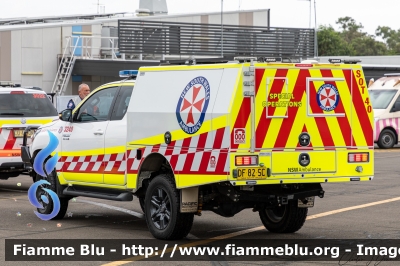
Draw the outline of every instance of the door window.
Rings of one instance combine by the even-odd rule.
[[[394,104],[393,103],[392,112],[396,112],[400,111],[400,95],[396,100]]]
[[[116,103],[113,109],[113,114],[112,112],[111,120],[121,120],[125,115],[127,111],[131,97],[132,91],[133,91],[133,87],[122,86],[117,98]]]
[[[103,89],[90,96],[83,104],[79,109],[76,117],[76,121],[81,122],[88,122],[105,121],[109,119],[110,112],[118,87],[109,88]]]

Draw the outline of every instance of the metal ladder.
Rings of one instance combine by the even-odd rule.
[[[72,37],[68,37],[67,43],[59,66],[58,69],[55,80],[54,81],[51,92],[56,94],[58,96],[63,95],[64,92],[70,78],[76,60],[75,51],[79,43],[80,36],[74,37],[76,36]],[[73,38],[77,39],[74,45],[71,53],[71,49],[68,52],[68,48],[71,48],[70,46]]]

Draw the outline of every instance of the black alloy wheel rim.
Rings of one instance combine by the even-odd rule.
[[[156,188],[152,193],[151,200],[150,212],[151,218],[153,223],[157,229],[161,230],[165,229],[168,225],[170,221],[171,217],[171,205],[170,200],[167,193],[164,189],[160,188]]]
[[[47,208],[50,203],[50,197],[48,193],[41,187],[39,187],[36,192],[36,196],[38,201],[40,202],[43,207],[44,208],[38,208],[38,212],[44,214],[42,213],[46,213]],[[44,202],[42,199],[42,195],[46,196],[49,201],[49,203]]]

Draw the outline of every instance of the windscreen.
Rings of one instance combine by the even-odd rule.
[[[17,91],[16,93],[10,92],[0,94],[0,117],[15,117],[19,116],[30,117],[37,117],[58,116],[57,112],[55,108],[45,94],[41,93],[26,93]]]
[[[373,109],[386,109],[392,100],[394,96],[397,92],[397,90],[392,90],[394,89],[387,90],[383,89],[381,90],[369,90],[369,94],[372,104]]]

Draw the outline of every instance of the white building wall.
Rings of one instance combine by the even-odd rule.
[[[67,37],[71,37],[72,35],[72,26],[65,26],[63,27],[62,28],[62,53],[63,53],[65,48],[67,45],[68,41]]]
[[[211,24],[221,24],[221,15],[216,14],[214,15],[209,15],[209,18],[208,23]]]
[[[95,25],[92,25],[92,36],[94,37],[92,40],[92,46],[91,53],[95,58],[100,57],[101,38],[101,32],[102,26],[99,24]]]
[[[21,73],[22,65],[22,52],[21,47],[22,41],[22,32],[21,30],[17,30],[15,31],[11,31],[11,81],[18,84],[22,84],[22,77]]]
[[[259,11],[257,12],[253,12],[253,26],[264,26],[264,27],[268,26],[268,11]]]
[[[42,52],[43,57],[42,68],[43,70],[42,89],[46,91],[46,92],[50,92],[57,72],[57,56],[61,54],[61,27],[57,27],[53,28],[49,28],[43,29],[43,47]]]
[[[239,14],[237,13],[233,13],[235,14],[224,14],[223,19],[223,24],[234,25],[239,25]],[[220,20],[219,23],[216,24],[219,24],[222,22]]]
[[[21,43],[22,63],[21,69],[22,81],[22,86],[35,86],[42,87],[43,63],[43,29],[34,29],[30,30],[23,30],[22,33]]]
[[[29,30],[22,30],[22,47],[25,48],[42,48],[43,39],[42,35],[43,33],[43,29],[31,29]]]

